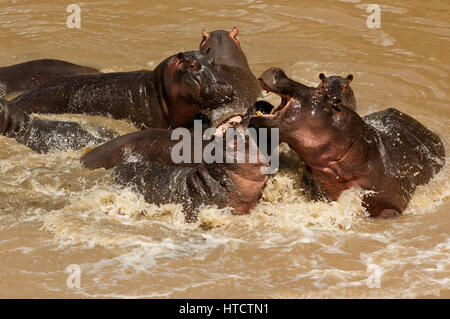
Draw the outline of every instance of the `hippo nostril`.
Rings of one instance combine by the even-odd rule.
[[[338,104],[342,103],[342,99],[337,97],[334,97],[333,100],[333,104]]]

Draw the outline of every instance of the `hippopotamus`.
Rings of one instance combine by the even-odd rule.
[[[419,122],[401,111],[391,108],[361,117],[339,98],[333,100],[318,92],[308,95],[297,94],[303,91],[301,85],[292,80],[276,78],[273,82],[264,82],[268,75],[261,78],[262,86],[282,97],[282,103],[268,115],[261,113],[251,119],[250,124],[256,127],[279,127],[280,141],[286,142],[304,161],[313,180],[324,197],[330,200],[337,200],[342,191],[356,186],[366,191],[362,203],[372,217],[390,218],[400,215],[405,209],[416,187],[427,183],[445,165],[445,151],[443,143],[439,136],[432,132]]]
[[[95,136],[84,129],[77,123],[71,122],[43,120],[38,118],[33,118],[15,106],[8,103],[7,101],[0,99],[0,134],[16,139],[20,143],[39,153],[45,153],[57,151],[64,151],[68,149],[72,149],[77,150],[87,145],[94,145],[103,143],[115,136],[113,132],[104,132],[97,130],[98,136]]]
[[[331,101],[338,98],[342,100],[346,105],[354,110],[357,108],[356,99],[350,83],[353,79],[353,75],[350,74],[345,78],[336,75],[327,77],[321,72],[319,76],[321,83],[316,87],[310,87],[290,79],[282,69],[273,67],[264,72],[259,79],[260,84],[263,89],[269,92],[276,91],[285,101],[288,96],[290,96],[294,94],[299,97],[305,97],[314,94],[326,96]]]
[[[73,64],[65,61],[49,59],[40,59],[0,68],[0,98],[4,97],[10,94],[22,92],[36,87],[56,78],[61,78],[78,74],[87,74],[98,73],[98,70],[90,67]]]
[[[331,76],[327,77],[324,73],[320,73],[319,76],[321,82],[316,89],[321,90],[323,95],[327,96],[331,100],[340,98],[346,105],[354,110],[357,110],[356,99],[350,83],[353,79],[353,74],[348,74],[345,78],[338,76]]]
[[[99,74],[81,74],[48,82],[12,100],[10,103],[26,113],[82,113],[92,115],[103,115],[118,119],[128,120],[143,128],[172,128],[186,125],[201,109],[213,109],[233,100],[233,87],[220,80],[220,76],[215,69],[214,59],[198,51],[191,51],[178,53],[164,60],[152,71],[145,70],[132,72],[123,72]]]
[[[217,67],[217,71],[224,80],[234,88],[234,100],[230,103],[226,105],[226,108],[217,108],[205,113],[209,117],[212,122],[212,126],[215,127],[232,116],[245,114],[248,108],[253,105],[261,94],[261,89],[256,78],[251,71],[246,57],[237,38],[239,31],[237,27],[233,27],[232,31],[218,30],[210,32],[202,30],[202,39],[199,50],[208,56],[214,59]]]
[[[226,153],[231,151],[234,158],[238,156],[234,146],[226,147],[221,143],[216,147],[224,147],[222,163],[208,163],[204,161],[200,163],[181,164],[173,162],[171,157],[172,149],[178,141],[172,140],[170,131],[161,129],[149,129],[144,131],[125,135],[98,147],[83,157],[80,161],[90,169],[103,168],[109,169],[113,167],[116,181],[119,185],[132,187],[137,191],[142,194],[147,202],[157,204],[179,203],[183,205],[183,210],[187,222],[194,222],[197,218],[198,208],[202,205],[215,205],[219,208],[233,207],[233,214],[248,214],[261,197],[261,192],[270,176],[260,169],[265,165],[260,161],[252,162],[248,160],[248,153],[244,163],[238,162],[230,163],[225,161]],[[238,134],[245,134],[246,127],[232,122]],[[220,143],[218,139],[214,138],[208,141],[204,141],[204,146],[214,143]],[[247,145],[252,137],[251,135],[246,141]]]

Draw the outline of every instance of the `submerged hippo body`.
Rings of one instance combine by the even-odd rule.
[[[234,209],[233,214],[247,214],[256,204],[261,196],[261,192],[267,181],[269,176],[261,173],[262,163],[222,163],[176,164],[171,161],[171,149],[179,141],[171,141],[171,131],[158,129],[150,129],[144,131],[123,136],[98,147],[99,152],[91,151],[81,160],[84,165],[90,168],[113,168],[116,176],[116,182],[120,185],[130,187],[142,194],[147,202],[159,205],[173,203],[182,204],[186,219],[189,222],[197,220],[198,208],[202,205],[215,205],[219,208],[230,207]],[[230,152],[227,148],[223,153]],[[216,143],[215,139],[210,143]]]
[[[244,115],[248,108],[253,105],[261,94],[261,89],[256,78],[251,71],[246,57],[237,38],[239,31],[235,26],[232,31],[218,30],[211,32],[202,31],[203,40],[200,44],[200,51],[204,53],[215,60],[217,67],[217,71],[224,80],[234,88],[234,100],[224,108],[212,110],[206,114],[211,118],[213,127],[230,117],[237,114]]]
[[[144,71],[98,74],[78,75],[49,82],[22,95],[10,102],[26,113],[79,113],[93,115],[106,115],[116,119],[127,119],[140,126],[147,128],[151,127],[162,128],[178,127],[187,124],[202,108],[211,108],[220,106],[232,98],[232,87],[220,81],[220,77],[214,68],[213,59],[197,51],[191,51],[171,56],[158,65],[154,71]]]
[[[57,151],[64,151],[70,149],[77,150],[87,145],[102,144],[113,136],[109,135],[96,137],[84,129],[77,123],[70,122],[42,120],[38,118],[32,118],[27,114],[16,107],[8,104],[8,102],[0,99],[0,134],[13,138],[20,143],[39,153],[45,153]]]
[[[13,93],[16,93],[32,89],[41,85],[51,80],[79,74],[84,74],[99,73],[96,69],[86,66],[82,66],[59,60],[45,59],[40,60],[36,60],[10,66],[0,68],[0,98]]]
[[[257,127],[280,127],[280,140],[289,144],[300,156],[307,166],[312,178],[324,196],[335,201],[343,191],[357,185],[368,192],[363,199],[364,205],[372,216],[387,218],[400,215],[406,207],[416,187],[425,184],[441,169],[445,162],[445,151],[441,139],[413,118],[392,108],[362,117],[338,99],[332,100],[321,94],[313,94],[305,97],[297,94],[295,89],[284,88],[283,93],[279,90],[281,83],[274,83],[278,85],[271,85],[271,91],[282,96],[282,103],[272,114],[255,117],[250,122]]]

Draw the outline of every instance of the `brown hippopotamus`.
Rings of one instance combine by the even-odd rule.
[[[445,164],[445,150],[441,139],[412,117],[392,108],[362,117],[338,98],[333,100],[319,93],[304,96],[297,92],[303,90],[297,82],[277,79],[273,82],[266,83],[262,78],[263,86],[282,97],[282,103],[269,115],[262,115],[252,118],[251,124],[257,127],[279,127],[280,140],[288,143],[292,149],[298,153],[305,163],[314,181],[324,196],[335,201],[343,191],[357,185],[367,191],[362,202],[372,216],[386,218],[400,215],[406,207],[416,187],[428,182]],[[285,87],[284,83],[291,84]]]
[[[90,67],[78,65],[59,60],[47,59],[41,59],[22,63],[10,66],[0,68],[0,98],[4,97],[10,94],[22,92],[36,87],[56,78],[61,78],[78,74],[84,74],[99,73],[96,69]]]
[[[124,186],[129,186],[144,195],[146,201],[158,205],[172,203],[179,203],[183,205],[186,221],[191,222],[197,219],[198,208],[202,205],[215,205],[219,208],[230,207],[234,209],[232,214],[247,214],[256,204],[261,196],[261,192],[270,176],[262,173],[261,169],[264,164],[259,161],[252,163],[246,159],[245,163],[227,163],[225,159],[227,152],[232,152],[232,156],[238,156],[233,146],[224,148],[223,154],[224,158],[223,163],[206,163],[178,164],[173,162],[171,157],[172,149],[178,141],[171,140],[171,131],[159,129],[149,129],[144,131],[125,135],[98,147],[81,159],[82,163],[91,168],[114,168],[117,183]],[[233,123],[238,134],[245,134],[246,127]],[[221,143],[221,141],[214,138],[209,142],[204,141],[204,146],[214,143]],[[248,144],[252,136],[245,140]],[[216,147],[224,147],[223,143]]]
[[[97,137],[85,130],[77,123],[70,122],[42,120],[37,118],[32,118],[27,114],[13,105],[11,105],[6,101],[0,99],[0,134],[16,139],[20,143],[29,147],[34,151],[40,153],[46,153],[56,151],[63,151],[69,149],[77,150],[87,145],[100,144],[116,136],[111,132],[105,132],[97,131]]]
[[[28,113],[81,113],[93,115],[108,115],[115,119],[127,119],[138,125],[147,128],[166,128],[182,126],[186,124],[202,109],[212,109],[232,100],[233,92],[232,87],[220,80],[220,75],[216,72],[213,58],[197,51],[181,52],[168,58],[158,65],[154,71],[142,71],[99,74],[83,74],[48,82],[12,100],[11,104]]]
[[[241,115],[245,114],[248,108],[253,105],[261,94],[261,89],[256,78],[251,71],[246,57],[237,38],[239,32],[237,27],[233,27],[232,31],[218,30],[212,32],[202,31],[202,39],[199,50],[215,60],[218,72],[223,79],[234,88],[234,100],[230,103],[226,105],[226,108],[217,108],[206,113],[210,118],[212,122],[212,126],[215,127],[229,118],[235,115]]]
[[[327,77],[322,72],[319,76],[321,82],[316,89],[321,90],[323,95],[327,96],[331,100],[340,98],[346,105],[354,110],[357,110],[356,99],[354,93],[351,87],[350,83],[353,79],[353,74],[348,74],[346,78],[338,76],[331,76]]]
[[[326,77],[322,72],[319,76],[321,83],[316,87],[311,87],[304,85],[289,78],[283,70],[278,68],[270,68],[262,74],[262,75],[259,79],[261,87],[270,93],[274,91],[285,100],[288,96],[295,95],[299,97],[304,97],[309,96],[312,94],[317,94],[325,96],[332,101],[337,98],[341,98],[342,102],[354,110],[357,108],[355,95],[349,83],[353,80],[353,75],[350,74],[345,78],[338,76],[332,76]]]

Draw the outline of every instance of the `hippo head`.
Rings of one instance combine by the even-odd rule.
[[[234,66],[240,68],[244,67],[245,68],[250,69],[247,59],[243,51],[237,38],[239,31],[237,27],[233,27],[232,31],[218,30],[209,33],[205,30],[202,31],[202,36],[203,38],[200,44],[200,51],[215,59],[218,65],[223,65]]]
[[[162,79],[161,96],[163,96],[172,126],[178,126],[186,124],[200,111],[219,107],[233,100],[233,90],[232,86],[222,81],[215,67],[215,63],[214,59],[198,51],[192,51],[188,52],[181,52],[167,59],[167,64],[162,71],[155,69],[155,72],[159,72],[163,74]]]
[[[268,160],[268,155],[264,152],[259,152],[258,145],[258,132],[253,136],[248,130],[248,126],[242,124],[238,118],[234,118],[217,128],[215,137],[209,145],[217,145],[216,149],[223,148],[221,164],[214,162],[205,165],[213,176],[217,176],[219,182],[220,188],[211,193],[222,194],[228,194],[228,200],[225,206],[234,208],[233,214],[248,214],[250,210],[256,205],[261,197],[261,192],[268,180],[271,173],[266,171],[269,167]],[[209,183],[213,188],[216,184]],[[271,153],[270,147],[267,152]]]
[[[305,93],[304,86],[290,79],[280,69],[269,69],[259,80],[262,88],[281,97],[281,104],[277,107],[273,107],[269,113],[264,113],[262,107],[250,121],[251,126],[256,127],[279,128],[280,140],[289,144],[302,158],[308,164],[325,165],[327,160],[334,159],[336,160],[346,153],[355,140],[362,134],[359,130],[363,125],[354,124],[361,119],[353,109],[345,104],[341,98],[331,99],[319,90],[315,89],[309,90],[309,94]]]
[[[321,82],[317,88],[317,90],[321,90],[323,94],[328,96],[332,100],[338,98],[342,99],[346,104],[348,106],[355,110],[356,108],[356,100],[352,89],[350,83],[353,79],[353,75],[350,74],[345,78],[338,76],[331,76],[327,77],[322,72],[319,76]]]

